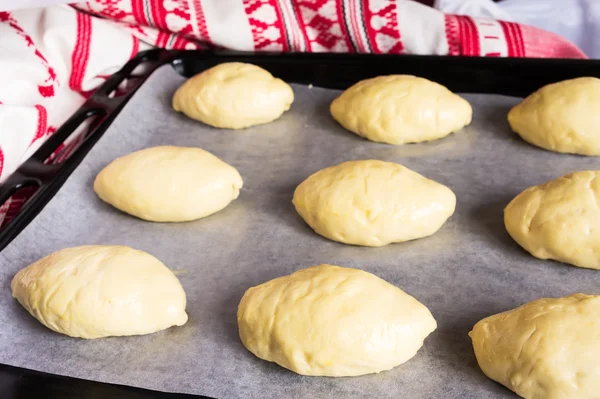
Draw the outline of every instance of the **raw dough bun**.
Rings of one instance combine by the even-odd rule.
[[[332,102],[330,109],[333,118],[348,130],[372,141],[393,144],[404,144],[435,140],[457,131],[471,122],[472,109],[469,103],[440,84],[421,78],[409,75],[389,75],[360,81],[345,91]]]
[[[43,258],[18,272],[13,279],[11,285],[13,296],[37,319],[48,328],[69,336],[89,339],[111,336],[121,336],[149,334],[174,326],[184,325],[187,321],[185,292],[174,274],[157,259],[147,253],[124,246],[103,246],[97,245],[64,249]]]
[[[247,290],[240,303],[238,310],[238,322],[240,338],[247,349],[259,358],[276,363],[283,367],[303,375],[340,377],[376,373],[393,368],[411,359],[423,344],[424,339],[437,328],[436,322],[427,307],[398,288],[371,274],[360,270],[329,265],[321,265],[300,270],[290,275],[278,278]]]
[[[596,269],[600,269],[600,210],[598,206],[600,202],[600,171],[579,171],[541,185],[528,188],[512,200],[504,210],[504,220],[507,231],[516,242],[535,257],[542,259],[551,259],[581,267]]]
[[[454,212],[457,198],[449,188],[425,177],[399,164],[374,160],[344,162],[336,166],[326,168],[310,176],[296,188],[293,199],[297,212],[315,232],[329,239],[348,244],[376,247],[416,239],[434,234]]]
[[[478,322],[470,333],[477,361],[483,372],[490,378],[504,385],[526,399],[581,399],[598,398],[600,390],[600,322],[598,316],[600,312],[600,296],[576,294],[565,298],[547,298],[539,299],[512,310],[489,317]]]
[[[600,79],[591,77],[585,77],[565,81],[545,86],[528,97],[521,103],[513,108],[508,115],[508,120],[513,130],[529,143],[551,151],[587,155],[600,155],[600,90]]]
[[[255,125],[271,122],[278,118],[289,109],[294,99],[294,95],[290,86],[282,80],[275,78],[267,71],[255,65],[235,62],[220,64],[188,79],[176,92],[173,98],[173,107],[175,111],[180,111],[189,117],[215,127],[221,128],[240,129]]]
[[[94,190],[102,200],[125,212],[145,220],[157,222],[180,222],[194,220],[208,216],[221,210],[238,197],[243,181],[237,170],[210,153],[198,148],[159,146],[138,151],[114,160],[99,173],[94,183]]]

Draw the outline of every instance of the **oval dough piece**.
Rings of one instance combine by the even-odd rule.
[[[239,304],[238,313],[239,334],[244,346],[257,357],[277,364],[302,375],[342,377],[376,373],[393,368],[411,359],[423,344],[424,339],[437,328],[436,322],[428,309],[414,298],[398,288],[371,274],[360,270],[329,265],[321,265],[300,270],[290,275],[278,278],[247,290]]]
[[[50,329],[69,336],[89,339],[113,336],[123,336],[149,334],[174,326],[184,325],[188,318],[185,311],[186,295],[176,276],[156,258],[144,252],[124,246],[98,246],[75,247],[61,250],[43,258],[18,272],[13,279],[11,285],[13,295],[29,313]]]
[[[293,203],[298,213],[315,232],[329,239],[348,244],[376,247],[416,239],[434,234],[454,212],[457,198],[449,188],[425,177],[399,164],[375,160],[362,160],[345,162],[322,170],[310,176],[296,188],[293,199]]]
[[[125,212],[145,220],[157,222],[180,222],[194,220],[208,216],[224,208],[232,201],[238,197],[243,181],[237,170],[210,153],[198,148],[159,146],[138,151],[114,160],[99,173],[94,182],[94,190],[102,200]]]
[[[278,118],[289,109],[294,99],[294,95],[290,86],[282,80],[275,78],[267,71],[256,65],[234,62],[220,64],[190,78],[177,90],[173,98],[173,107],[175,111],[180,111],[191,118],[212,126],[220,128],[239,129],[270,122]]]
[[[583,77],[548,85],[543,87],[526,98],[523,102],[512,108],[508,115],[508,120],[512,129],[530,144],[552,151],[563,153],[572,153],[586,155],[600,155],[600,100],[600,79],[591,77]]]
[[[535,257],[542,259],[551,259],[581,267],[596,269],[600,269],[600,207],[600,171],[580,171],[525,190],[512,200],[504,210],[504,220],[507,231],[516,242]]]
[[[471,122],[472,109],[469,103],[440,84],[421,78],[409,75],[390,75],[364,80],[350,87],[331,103],[330,110],[333,118],[348,130],[372,141],[393,144],[404,144],[435,140],[457,131]]]
[[[490,378],[504,385],[526,399],[582,399],[597,398],[600,390],[600,296],[576,294],[565,298],[547,298],[539,299],[512,310],[491,316],[478,322],[470,333],[476,357],[482,371]]]

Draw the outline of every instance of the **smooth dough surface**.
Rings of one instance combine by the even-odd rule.
[[[144,252],[124,246],[97,246],[93,245],[64,249],[43,258],[18,272],[13,279],[11,285],[13,295],[29,313],[50,329],[69,336],[89,339],[105,337],[149,334],[174,326],[180,326],[186,323],[188,317],[185,311],[186,295],[176,276],[156,258]]]
[[[596,269],[600,269],[600,194],[600,171],[579,171],[537,186],[530,187],[513,199],[504,210],[504,220],[507,231],[516,242],[535,257],[542,259],[551,259],[581,267]]]
[[[600,296],[576,294],[568,297],[539,299],[512,310],[491,316],[478,322],[470,333],[476,357],[482,371],[490,378],[504,385],[526,399],[590,399],[600,397]]]
[[[329,265],[321,265],[299,270],[288,276],[280,277],[247,290],[239,304],[238,313],[239,334],[244,346],[257,357],[272,362],[302,375],[342,377],[376,373],[393,368],[411,359],[421,347],[425,338],[436,329],[436,322],[427,308],[410,295],[372,274],[360,270]]]
[[[586,155],[600,155],[600,100],[600,79],[591,77],[584,77],[552,84],[545,86],[529,96],[509,112],[508,119],[512,129],[526,141],[536,146],[552,151],[563,153],[572,153]]]
[[[435,233],[454,212],[457,198],[448,187],[427,178],[399,164],[375,160],[348,161],[322,170],[309,177],[297,187],[294,193],[293,202],[298,213],[315,232],[329,239],[348,244],[376,247],[398,242],[402,242],[428,236]]]
[[[278,118],[289,109],[294,99],[292,88],[282,80],[275,78],[267,71],[256,65],[234,62],[220,64],[188,79],[175,93],[172,104],[175,111],[180,111],[189,117],[215,127],[221,128],[240,129],[270,122]]]
[[[157,222],[180,222],[194,220],[208,216],[224,208],[232,201],[238,197],[243,181],[237,170],[210,153],[198,148],[167,146],[160,146],[137,151],[114,160],[99,173],[94,182],[94,190],[102,200],[125,212],[145,220]]]
[[[332,116],[346,129],[372,141],[394,144],[414,143],[439,139],[462,128],[470,123],[472,118],[472,109],[469,103],[440,84],[421,78],[409,75],[388,75],[360,81],[346,90],[332,102],[330,109]]]

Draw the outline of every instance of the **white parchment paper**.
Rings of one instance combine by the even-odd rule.
[[[159,69],[141,88],[47,207],[0,255],[0,362],[57,374],[165,391],[201,394],[221,398],[490,398],[515,397],[511,392],[486,378],[477,366],[468,333],[477,320],[543,296],[561,296],[577,292],[600,294],[600,272],[535,259],[514,244],[503,227],[503,207],[522,189],[577,170],[599,168],[599,159],[551,153],[528,145],[511,132],[506,120],[507,110],[520,99],[499,96],[465,95],[474,107],[474,123],[457,133],[430,143],[400,146],[372,143],[344,130],[329,116],[329,105],[337,91],[293,85],[296,99],[290,111],[271,124],[238,131],[213,129],[170,110],[171,95],[184,80],[168,66]],[[320,262],[365,269],[397,285],[430,308],[439,326],[412,360],[388,372],[353,378],[303,377],[252,356],[239,341],[236,322],[236,306],[247,288]],[[189,321],[185,326],[146,336],[84,340],[59,335],[42,326],[11,297],[10,282],[16,271],[55,250],[86,244],[123,244],[152,253],[176,272],[187,294]],[[397,162],[450,187],[457,195],[457,211],[435,236],[380,248],[353,247],[329,241],[313,233],[296,213],[291,202],[294,187],[316,170],[348,160],[372,158]],[[114,158],[143,148],[166,144],[203,147],[237,168],[245,180],[240,197],[220,213],[192,223],[160,224],[141,221],[118,211],[98,200],[91,187],[95,175]]]

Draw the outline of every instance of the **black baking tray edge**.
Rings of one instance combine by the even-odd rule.
[[[157,49],[140,53],[96,90],[71,118],[0,186],[0,206],[20,189],[32,186],[38,188],[14,218],[0,230],[0,250],[7,246],[36,216],[46,205],[106,130],[133,94],[155,69],[169,63],[181,74],[188,77],[222,62],[247,62],[261,66],[285,81],[334,89],[344,89],[362,79],[391,74],[410,74],[423,77],[444,85],[454,92],[496,94],[524,97],[546,84],[582,76],[600,77],[600,60],[497,58],[355,54],[244,53],[227,51],[170,51]],[[57,398],[202,398],[201,396],[170,394],[123,386],[89,381],[43,373],[0,364],[0,398],[30,398],[34,397]],[[44,163],[72,133],[80,130],[84,121],[89,121],[83,141],[66,161],[56,164]],[[119,96],[113,96],[114,91],[121,87]]]

